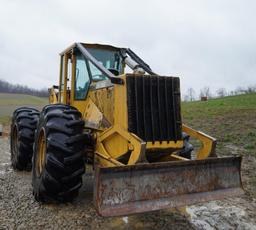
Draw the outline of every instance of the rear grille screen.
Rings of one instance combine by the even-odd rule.
[[[138,136],[145,141],[155,142],[156,141],[174,141],[181,140],[181,127],[180,94],[180,89],[179,78],[175,77],[147,76],[137,76],[128,74],[127,77],[127,93],[128,115],[128,130]]]

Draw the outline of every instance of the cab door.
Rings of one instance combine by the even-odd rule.
[[[84,57],[79,50],[75,50],[75,52],[73,52],[72,59],[72,84],[71,97],[70,104],[75,107],[83,114],[85,109],[87,96],[89,91],[91,80],[90,81],[90,76],[88,62]]]

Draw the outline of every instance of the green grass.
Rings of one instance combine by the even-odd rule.
[[[206,116],[211,116],[209,117],[215,116],[219,114],[235,111],[240,110],[255,110],[256,108],[256,94],[245,94],[247,95],[243,95],[231,96],[217,99],[213,99],[206,101],[184,102],[182,105],[183,110],[184,114],[187,118],[191,118],[202,115],[202,113]]]
[[[33,96],[21,94],[16,94],[0,93],[0,106],[7,105],[43,105],[47,103],[48,98],[44,98]]]
[[[34,96],[27,95],[21,94],[14,94],[0,93],[0,123],[3,124],[7,125],[10,121],[11,114],[12,114],[15,109],[22,106],[26,106],[33,107],[39,109],[40,109],[45,105],[48,103],[48,98],[42,98]]]
[[[216,137],[218,140],[218,145],[217,150],[219,154],[224,155],[237,152],[239,150],[239,154],[251,154],[256,156],[256,93],[250,94],[226,97],[218,99],[212,99],[205,102],[201,101],[191,102],[186,102],[182,103],[182,108],[183,122],[195,128],[203,131],[212,136]]]

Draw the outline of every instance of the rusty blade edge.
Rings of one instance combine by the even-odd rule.
[[[113,167],[106,167],[98,166],[96,167],[96,171],[101,171],[101,173],[108,173],[108,172],[112,173],[116,173],[125,171],[136,170],[142,170],[156,168],[165,168],[169,166],[172,167],[179,166],[183,166],[190,165],[188,166],[197,165],[203,165],[207,163],[221,163],[225,164],[226,163],[231,164],[231,162],[239,162],[240,165],[239,168],[241,167],[242,156],[225,156],[227,157],[210,158],[198,160],[178,161],[163,162],[151,163],[144,163],[132,165],[119,166]]]
[[[229,188],[227,189],[215,190],[215,191],[200,193],[181,195],[169,198],[163,198],[156,200],[150,200],[126,203],[121,205],[96,207],[96,209],[99,215],[107,217],[116,216],[121,216],[134,214],[153,211],[170,208],[178,207],[182,207],[195,204],[214,200],[218,200],[230,197],[238,196],[244,194],[243,188]]]

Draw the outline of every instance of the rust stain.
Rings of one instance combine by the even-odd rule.
[[[243,193],[240,174],[241,162],[241,157],[226,157],[222,158],[211,158],[204,160],[196,160],[177,162],[170,162],[146,164],[141,164],[130,166],[126,166],[106,168],[97,167],[95,177],[95,205],[99,214],[105,216],[111,216],[126,215],[130,214],[156,210],[166,208],[178,207],[196,203],[238,195]]]

